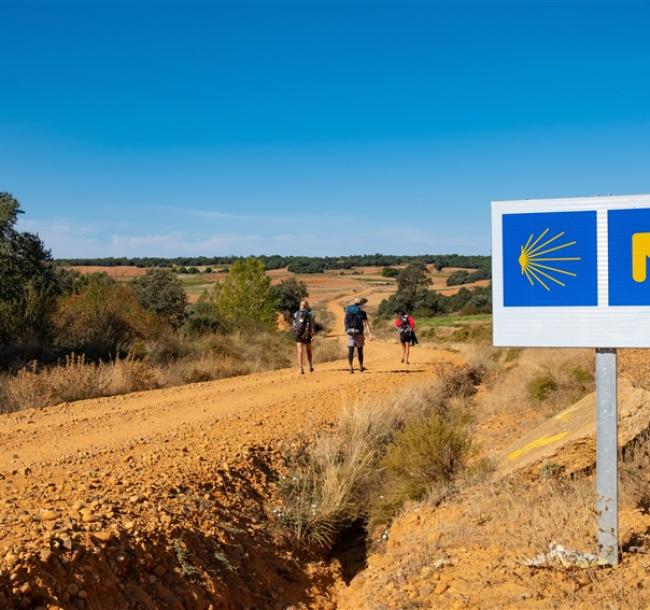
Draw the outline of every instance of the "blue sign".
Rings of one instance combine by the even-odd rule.
[[[609,305],[650,305],[650,276],[648,276],[648,258],[650,254],[650,209],[621,209],[608,211],[608,259],[609,281]]]
[[[596,306],[598,301],[597,288],[597,250],[596,211],[564,212],[502,214],[504,307]]]

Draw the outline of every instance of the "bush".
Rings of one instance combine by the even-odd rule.
[[[377,404],[363,405],[344,410],[330,431],[289,459],[287,475],[279,483],[285,504],[278,514],[280,522],[291,531],[299,543],[327,547],[346,523],[369,518],[374,523],[379,520],[379,510],[386,512],[379,497],[384,493],[384,485],[392,485],[397,479],[383,476],[383,460],[398,452],[410,437],[411,431],[400,442],[401,430],[411,430],[408,422],[413,421],[413,431],[422,423],[436,417],[436,422],[428,426],[431,437],[423,443],[419,439],[415,446],[440,449],[440,454],[430,458],[435,462],[424,471],[434,475],[431,485],[450,476],[462,462],[469,445],[466,428],[465,403],[475,391],[477,370],[469,367],[455,371],[441,379],[437,378],[417,389],[409,388]]]
[[[192,337],[195,337],[210,333],[218,332],[224,329],[224,325],[219,310],[217,303],[209,297],[204,295],[201,299],[192,306],[184,327],[185,333]]]
[[[531,400],[542,401],[548,399],[550,395],[558,389],[558,384],[550,370],[542,370],[531,378],[530,378],[526,385],[528,396]]]
[[[284,313],[287,318],[292,314],[299,309],[300,301],[308,296],[309,292],[304,282],[294,277],[292,277],[271,288],[271,297],[276,303],[276,307],[278,311]]]
[[[395,278],[397,277],[399,273],[399,269],[391,267],[384,267],[382,270],[382,277],[391,278]]]
[[[418,500],[423,498],[434,488],[449,484],[458,470],[464,465],[471,444],[466,417],[456,410],[440,413],[435,412],[427,417],[418,417],[408,421],[403,430],[397,433],[381,463],[384,473],[384,480],[381,492],[375,499],[371,510],[370,529],[391,519],[401,508],[407,500]]]
[[[131,283],[132,289],[140,305],[175,327],[179,327],[184,320],[187,303],[187,296],[182,284],[175,274],[166,270],[152,269],[147,271],[146,275],[137,278]]]
[[[67,297],[61,301],[54,323],[56,344],[67,351],[81,353],[97,358],[106,358],[128,353],[131,342],[138,338],[154,336],[156,329],[153,319],[141,306],[129,287],[110,280],[94,278],[80,294]]]

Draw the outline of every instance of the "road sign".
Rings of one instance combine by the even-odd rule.
[[[494,345],[506,346],[594,347],[596,376],[596,458],[598,537],[599,553],[605,562],[614,565],[619,561],[618,528],[617,347],[650,347],[650,195],[637,196],[492,202],[492,236]]]
[[[509,346],[596,347],[650,347],[650,205],[650,195],[494,202],[492,207],[494,345]]]

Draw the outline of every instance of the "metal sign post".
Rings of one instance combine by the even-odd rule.
[[[598,551],[601,558],[611,565],[619,565],[618,527],[618,432],[617,409],[617,360],[616,348],[598,348],[595,355],[596,363],[596,459],[598,538]]]

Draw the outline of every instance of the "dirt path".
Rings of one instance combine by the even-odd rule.
[[[376,340],[367,347],[367,373],[348,374],[344,360],[318,365],[315,373],[301,376],[291,369],[204,383],[61,405],[38,411],[31,410],[0,417],[0,607],[83,608],[109,610],[116,608],[271,608],[292,602],[301,607],[314,606],[315,586],[302,582],[304,565],[299,567],[289,551],[280,558],[274,549],[277,545],[260,516],[271,482],[266,464],[281,461],[283,448],[300,434],[311,434],[333,420],[343,405],[366,399],[380,399],[406,384],[415,384],[431,376],[442,363],[460,364],[459,355],[422,346],[416,350],[410,368],[399,364],[397,345]],[[199,567],[219,556],[228,566],[229,578],[218,578],[211,572],[202,573]],[[338,336],[343,314],[340,303],[328,304],[337,321],[332,336]],[[326,568],[314,575],[326,590]],[[202,554],[213,559],[191,563]],[[305,598],[302,589],[314,590]],[[254,601],[257,594],[268,602]]]

